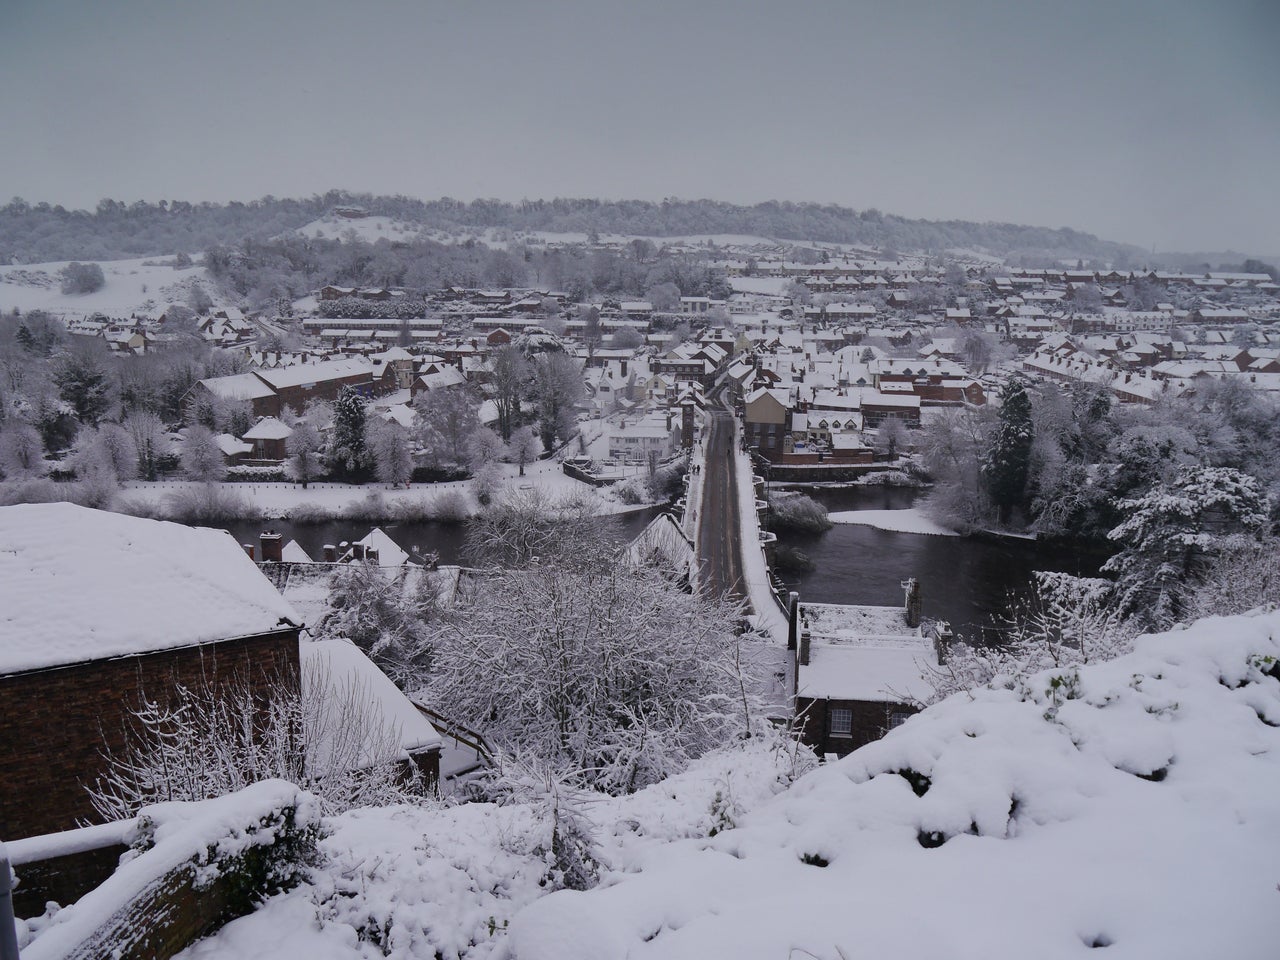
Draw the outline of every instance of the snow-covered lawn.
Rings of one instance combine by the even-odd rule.
[[[102,289],[88,294],[65,294],[61,292],[59,273],[68,262],[0,266],[0,311],[7,312],[16,307],[24,312],[39,309],[70,318],[102,313],[111,317],[127,317],[136,312],[157,317],[171,303],[186,303],[193,285],[198,282],[218,307],[231,305],[220,297],[215,284],[209,281],[202,265],[174,270],[169,256],[111,261],[98,261],[106,281]]]
[[[829,518],[833,523],[844,524],[858,524],[872,526],[886,531],[944,536],[960,536],[957,532],[938,524],[930,518],[919,508],[840,511],[830,513]]]
[[[393,487],[378,483],[359,485],[325,482],[312,483],[304,490],[300,484],[281,482],[242,482],[217,484],[226,491],[244,498],[269,518],[286,519],[293,509],[303,504],[320,506],[335,513],[360,504],[375,493],[388,505],[427,503],[447,493],[462,493],[473,510],[478,510],[471,479],[450,482],[413,484],[408,487]],[[547,460],[526,466],[524,477],[519,476],[517,465],[499,464],[503,476],[500,492],[517,493],[537,490],[553,500],[569,497],[587,497],[603,515],[643,509],[648,505],[626,505],[611,496],[611,488],[597,488],[565,475],[559,461]],[[129,499],[162,503],[167,495],[203,485],[192,481],[173,480],[155,482],[133,481],[123,485],[123,495]]]

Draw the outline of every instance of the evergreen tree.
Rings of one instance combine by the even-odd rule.
[[[1001,390],[998,424],[983,462],[983,474],[992,502],[998,507],[1000,523],[1007,523],[1013,509],[1022,506],[1025,500],[1034,434],[1031,402],[1022,380],[1014,377]]]
[[[329,454],[330,468],[350,479],[361,474],[368,465],[369,457],[366,445],[366,415],[364,399],[349,386],[344,386],[334,404],[334,421],[332,441]]]
[[[1225,544],[1257,536],[1267,523],[1270,504],[1256,478],[1232,468],[1195,466],[1184,469],[1171,484],[1160,486],[1140,497],[1121,501],[1117,504],[1125,518],[1108,536],[1122,547],[1102,568],[1117,575],[1117,592],[1122,613],[1133,618],[1140,627],[1162,631],[1187,616],[1196,587],[1204,582],[1206,571]]]

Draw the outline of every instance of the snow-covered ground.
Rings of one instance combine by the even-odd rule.
[[[353,237],[369,243],[382,239],[402,241],[412,239],[424,231],[424,225],[382,216],[368,216],[360,218],[349,218],[332,215],[312,221],[294,231],[305,237],[314,239],[347,240]]]
[[[328,482],[312,482],[305,490],[299,484],[284,482],[245,483],[241,482],[217,484],[225,491],[244,498],[268,518],[286,519],[298,505],[314,505],[336,512],[357,506],[375,494],[389,506],[429,502],[445,494],[463,493],[473,511],[478,509],[471,479],[451,482],[413,484],[394,488],[376,482],[362,485]],[[499,464],[503,476],[499,494],[539,491],[550,499],[587,498],[601,514],[626,513],[649,505],[627,505],[610,496],[611,488],[597,488],[565,475],[559,462],[553,459],[526,465],[524,477],[518,476],[518,466],[511,464]],[[153,482],[132,481],[123,485],[122,495],[128,499],[162,504],[166,496],[203,485],[194,481],[170,480]]]
[[[944,536],[960,536],[957,532],[941,525],[929,517],[919,508],[912,507],[904,509],[840,511],[830,513],[829,518],[833,523],[844,524],[858,524],[871,526],[887,531]]]
[[[793,767],[777,741],[752,740],[704,758],[685,773],[623,799],[580,797],[576,805],[591,826],[602,876],[594,890],[547,892],[549,824],[545,806],[473,804],[449,809],[392,808],[359,810],[334,818],[312,880],[183,953],[184,960],[247,960],[466,957],[514,960],[605,960],[611,958],[963,957],[990,960],[1081,957],[1091,947],[1132,958],[1270,960],[1280,935],[1276,866],[1280,861],[1280,640],[1280,612],[1202,621],[1182,630],[1140,639],[1135,652],[1113,662],[1040,673],[1018,687],[957,695],[916,715],[882,739],[788,784]]]
[[[322,847],[327,861],[310,884],[283,896],[178,955],[183,960],[346,960],[379,958],[488,957],[502,953],[510,920],[522,908],[547,894],[551,825],[543,805],[474,803],[456,807],[394,807],[357,810],[332,819]],[[811,765],[811,759],[781,749],[777,740],[758,739],[705,756],[685,773],[626,798],[582,795],[576,804],[594,832],[595,854],[606,874],[620,876],[643,867],[649,856],[673,841],[702,837],[729,827],[784,788],[794,774]]]
[[[38,309],[69,318],[101,313],[111,317],[127,317],[135,313],[154,317],[160,315],[171,304],[186,304],[193,285],[198,283],[219,308],[233,305],[219,296],[216,286],[207,276],[203,266],[174,269],[171,257],[162,257],[98,262],[106,281],[102,289],[90,294],[62,294],[59,272],[67,265],[66,261],[36,264],[0,266],[0,313],[16,308],[24,312]]]

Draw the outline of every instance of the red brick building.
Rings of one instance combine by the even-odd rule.
[[[102,751],[121,747],[127,721],[142,695],[159,700],[176,686],[236,681],[265,696],[276,684],[299,680],[298,616],[227,533],[123,516],[61,503],[0,507],[0,581],[5,584],[4,616],[0,618],[0,831],[0,836],[13,839],[67,829],[96,819],[86,788],[103,770]]]

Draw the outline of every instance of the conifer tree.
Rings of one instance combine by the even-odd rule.
[[[1013,508],[1022,506],[1025,500],[1034,434],[1031,403],[1022,380],[1014,377],[1001,390],[998,424],[983,463],[983,474],[992,502],[998,507],[1000,523],[1007,523]]]

